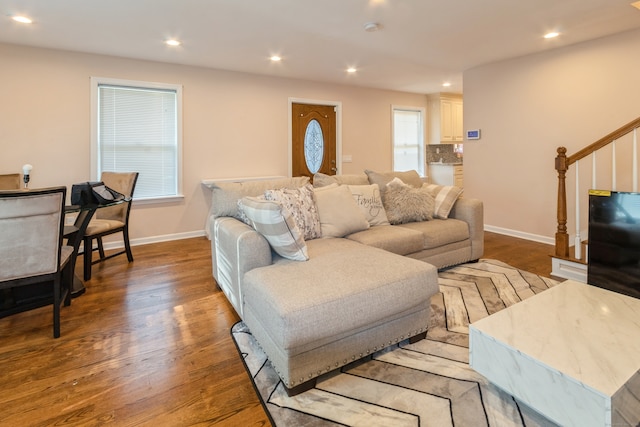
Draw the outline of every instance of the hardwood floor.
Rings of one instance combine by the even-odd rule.
[[[87,292],[61,311],[61,338],[52,339],[52,308],[46,307],[0,319],[0,381],[4,390],[0,396],[0,426],[95,426],[109,424],[119,426],[182,426],[199,425],[258,426],[270,424],[249,379],[229,333],[230,327],[239,319],[212,278],[209,241],[205,237],[133,247],[135,261],[129,264],[123,255],[93,267],[92,279],[86,283]],[[552,246],[486,232],[484,257],[498,259],[519,268],[550,276]],[[81,275],[83,265],[80,259],[76,268]]]

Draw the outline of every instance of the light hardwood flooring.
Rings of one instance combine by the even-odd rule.
[[[120,256],[93,267],[92,279],[86,283],[87,292],[62,309],[60,339],[52,339],[52,310],[50,306],[0,319],[0,382],[3,390],[0,394],[0,426],[189,426],[193,425],[248,426],[270,425],[228,331],[239,319],[212,278],[209,241],[205,237],[133,247],[135,262],[127,263],[126,256]],[[551,246],[486,232],[484,257],[496,259],[548,277],[551,269]],[[81,274],[82,264],[80,259],[76,268]]]

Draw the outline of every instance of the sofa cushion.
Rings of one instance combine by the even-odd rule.
[[[309,259],[306,245],[301,232],[297,227],[293,218],[288,209],[284,208],[279,202],[264,200],[254,197],[244,197],[241,202],[243,212],[250,221],[253,228],[265,237],[274,251],[285,258],[297,261],[305,261]]]
[[[323,237],[342,237],[349,234],[369,228],[369,223],[360,209],[347,186],[342,186],[335,184],[329,186],[316,188],[314,190],[321,226]]]
[[[327,186],[332,184],[345,185],[368,185],[369,181],[366,174],[350,174],[332,175],[328,175],[321,173],[316,173],[313,178],[313,187],[322,187]]]
[[[254,269],[245,274],[244,303],[246,312],[251,312],[276,345],[292,354],[318,347],[375,326],[423,309],[437,289],[437,269],[432,265],[370,247],[345,239],[317,239],[308,242],[310,260],[304,263],[295,263],[285,260],[279,263]]]
[[[378,248],[400,255],[405,255],[420,251],[424,246],[424,238],[421,232],[404,228],[388,225],[381,225],[379,226],[374,226],[366,230],[351,234],[345,237],[351,240],[361,243],[365,245]]]
[[[465,222],[460,220],[454,219],[443,220],[439,219],[435,219],[431,221],[417,222],[397,225],[393,227],[400,227],[421,232],[424,240],[423,249],[428,249],[435,248],[452,243],[466,240],[470,238],[469,229],[469,225]]]
[[[433,219],[434,207],[435,202],[431,193],[425,188],[414,188],[404,183],[399,178],[395,178],[388,183],[385,194],[384,205],[390,224],[399,224],[420,221],[425,221]]]
[[[464,189],[453,186],[445,186],[433,184],[424,184],[424,187],[433,195],[435,202],[434,216],[441,219],[447,219],[452,208],[458,198],[462,193]]]
[[[212,191],[212,200],[210,213],[215,217],[228,216],[234,217],[240,219],[238,211],[237,202],[240,199],[247,196],[258,196],[263,194],[267,189],[282,188],[297,188],[309,183],[309,177],[295,177],[288,178],[261,180],[237,182],[214,182],[208,185]]]
[[[265,190],[264,197],[266,200],[277,201],[281,203],[285,208],[289,210],[293,217],[299,230],[302,232],[305,240],[315,239],[321,237],[321,226],[313,191],[311,184],[307,184],[301,187],[293,189],[286,188]]]
[[[348,185],[348,187],[355,200],[371,226],[378,225],[388,225],[389,223],[382,201],[379,188],[377,184],[365,185]]]

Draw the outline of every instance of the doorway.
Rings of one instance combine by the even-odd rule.
[[[340,173],[341,166],[337,160],[340,153],[340,103],[330,102],[298,100],[290,99],[290,176],[308,176],[312,178],[315,173],[323,173],[329,175]]]

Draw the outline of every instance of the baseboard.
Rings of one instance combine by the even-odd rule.
[[[545,244],[551,245],[555,245],[555,239],[552,237],[548,237],[505,228],[488,225],[484,224],[484,230],[486,231],[509,236],[523,239]]]
[[[131,246],[136,246],[162,242],[179,240],[205,236],[204,230],[197,230],[195,231],[163,235],[147,237],[145,238],[131,239],[130,242]],[[122,240],[104,243],[104,248],[107,250],[124,248],[124,244]]]

